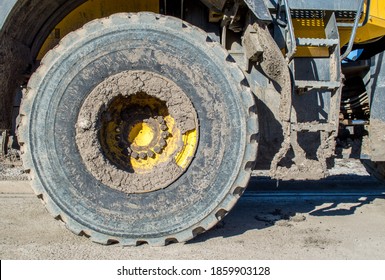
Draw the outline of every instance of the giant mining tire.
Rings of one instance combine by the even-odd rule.
[[[228,213],[247,186],[257,152],[257,119],[254,100],[241,71],[220,44],[213,42],[205,32],[178,19],[149,13],[117,14],[91,22],[67,36],[43,58],[40,66],[30,79],[21,107],[20,140],[24,165],[31,174],[33,189],[54,217],[65,222],[68,228],[76,234],[89,237],[92,241],[104,244],[115,243],[134,245],[145,243],[157,245],[186,241],[212,227]]]

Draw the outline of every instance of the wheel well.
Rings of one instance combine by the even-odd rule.
[[[18,0],[14,5],[12,9],[2,9],[0,12],[0,18],[5,18],[0,31],[0,82],[3,86],[0,90],[0,129],[10,129],[12,122],[12,108],[14,104],[14,98],[22,86],[26,85],[29,77],[38,65],[35,58],[40,58],[42,46],[46,45],[46,41],[55,27],[73,11],[88,1],[84,0]],[[193,0],[186,0],[184,3],[185,7],[189,12],[183,16],[185,20],[206,30],[212,28],[212,25],[208,23],[207,8],[200,2]],[[92,1],[101,5],[100,2],[104,1],[115,7],[111,11],[111,13],[122,12],[137,12],[146,10],[155,11],[146,7],[145,1],[141,0],[132,0],[122,8],[118,0],[111,1],[107,0]],[[182,17],[181,5],[179,0],[160,1],[152,0],[148,0],[147,2],[158,2],[159,13],[167,14],[177,17]],[[55,45],[52,44],[42,52],[43,54]],[[5,6],[12,5],[12,0],[7,0]],[[96,17],[104,17],[110,14],[101,14]],[[88,21],[95,18],[89,17]],[[131,6],[131,10],[126,8]]]
[[[53,27],[59,22],[71,11],[78,6],[82,4],[86,0],[73,0],[69,1],[63,0],[52,1],[48,0],[21,0],[16,2],[8,14],[5,9],[0,12],[0,17],[6,19],[1,27],[0,36],[0,82],[3,86],[0,90],[0,128],[5,129],[11,128],[13,99],[16,94],[17,89],[22,85],[26,83],[26,79],[25,75],[33,69],[34,65],[34,58],[39,50],[41,45]]]

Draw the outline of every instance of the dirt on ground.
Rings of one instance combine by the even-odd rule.
[[[151,247],[147,245],[136,247],[123,247],[119,245],[105,246],[93,243],[85,237],[79,237],[68,231],[63,223],[52,218],[32,192],[27,181],[0,181],[0,259],[136,259],[264,259],[385,259],[385,201],[384,197],[385,187],[370,177],[358,162],[342,161],[329,179],[318,181],[288,182],[277,183],[265,177],[253,177],[247,191],[233,210],[221,223],[211,230],[184,244],[174,244],[164,247]]]
[[[0,181],[15,181],[24,180],[22,181],[28,180],[28,175],[24,170],[21,164],[8,163],[5,164],[0,158]]]

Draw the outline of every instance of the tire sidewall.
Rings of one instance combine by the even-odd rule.
[[[127,238],[150,238],[161,235],[171,235],[200,222],[216,209],[232,188],[241,168],[246,142],[246,113],[241,101],[242,86],[233,71],[239,72],[226,59],[226,55],[223,51],[219,55],[204,39],[204,33],[192,27],[183,27],[180,21],[168,19],[163,28],[159,28],[159,19],[152,18],[144,24],[128,17],[114,22],[104,21],[101,29],[100,23],[89,24],[86,28],[88,34],[71,42],[67,39],[56,51],[57,55],[51,61],[43,60],[45,74],[40,80],[34,100],[32,113],[29,124],[30,148],[37,174],[48,196],[65,214],[86,228],[108,235],[115,235]],[[196,110],[199,121],[199,140],[197,152],[187,171],[175,182],[165,189],[143,195],[127,194],[113,189],[100,183],[87,171],[76,145],[75,125],[81,106],[88,95],[97,85],[110,76],[129,70],[136,71],[140,70],[153,72],[173,81],[188,95]]]

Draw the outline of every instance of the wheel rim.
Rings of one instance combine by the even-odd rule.
[[[94,177],[112,188],[121,190],[127,193],[144,193],[166,188],[183,174],[191,162],[197,149],[198,137],[198,124],[196,112],[190,100],[180,88],[173,82],[157,74],[146,71],[126,71],[106,79],[95,88],[84,102],[78,118],[76,139],[78,148],[89,171]]]

